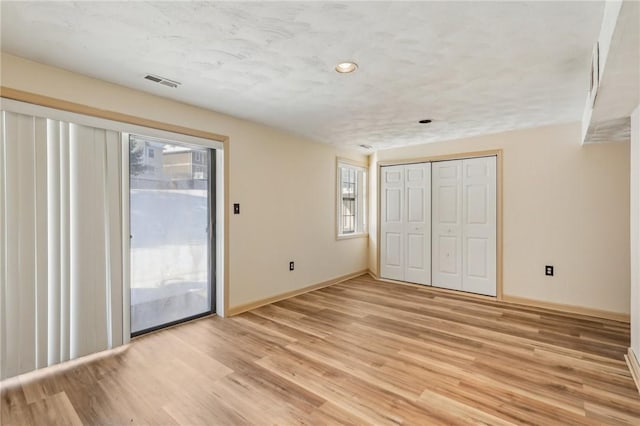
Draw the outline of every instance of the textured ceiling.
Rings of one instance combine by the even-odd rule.
[[[603,10],[603,2],[247,2],[179,2],[2,2],[2,51],[131,87],[281,128],[321,142],[339,145],[367,144],[377,148],[423,143],[514,129],[580,120],[586,96],[591,51],[598,34]],[[353,58],[361,66],[355,74],[341,75],[332,70],[337,62]],[[184,83],[176,90],[143,79],[148,72]],[[425,117],[435,120],[430,126],[416,123]]]

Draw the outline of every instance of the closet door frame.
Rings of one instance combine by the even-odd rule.
[[[503,149],[490,150],[469,152],[455,153],[433,156],[408,159],[381,161],[377,163],[377,206],[376,211],[377,217],[376,224],[377,228],[376,237],[376,248],[377,264],[375,273],[377,279],[382,279],[380,273],[381,263],[381,252],[380,248],[381,236],[380,216],[381,212],[381,183],[382,166],[403,165],[451,160],[458,160],[492,156],[496,156],[496,296],[489,296],[472,294],[472,296],[482,298],[494,300],[503,300],[503,184]],[[438,289],[442,291],[451,291],[453,290]]]

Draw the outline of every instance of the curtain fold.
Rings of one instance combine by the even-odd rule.
[[[122,277],[121,158],[120,140],[118,132],[3,111],[1,120],[0,161],[0,336],[2,362],[1,377],[5,378],[117,346],[122,345]]]

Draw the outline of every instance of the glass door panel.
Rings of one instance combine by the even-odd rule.
[[[211,213],[210,167],[212,155],[209,150],[131,134],[129,140],[130,162],[131,294],[131,334],[136,335],[212,312],[211,247],[209,234]]]

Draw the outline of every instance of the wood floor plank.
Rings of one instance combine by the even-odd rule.
[[[361,425],[366,423],[364,419],[358,417],[352,412],[345,410],[330,402],[325,402],[322,406],[312,412],[311,415],[301,424],[308,425],[312,425],[316,426],[323,425],[330,426],[339,424],[342,425]]]
[[[263,424],[333,425],[337,424],[522,425],[553,425],[640,424],[640,397],[623,358],[629,344],[629,324],[439,291],[427,287],[381,282],[363,276],[229,318],[209,317],[138,338],[120,352],[100,358],[4,381],[0,390],[0,421],[1,425],[78,424],[248,425]]]
[[[446,410],[454,415],[465,423],[471,423],[492,425],[499,426],[508,426],[516,424],[471,406],[462,403],[452,398],[447,397],[431,390],[425,388],[419,399],[419,403],[425,406],[427,410],[431,411],[436,410]]]
[[[31,411],[34,419],[36,419],[36,423],[51,425],[82,425],[82,422],[65,393],[62,392],[28,405]]]

